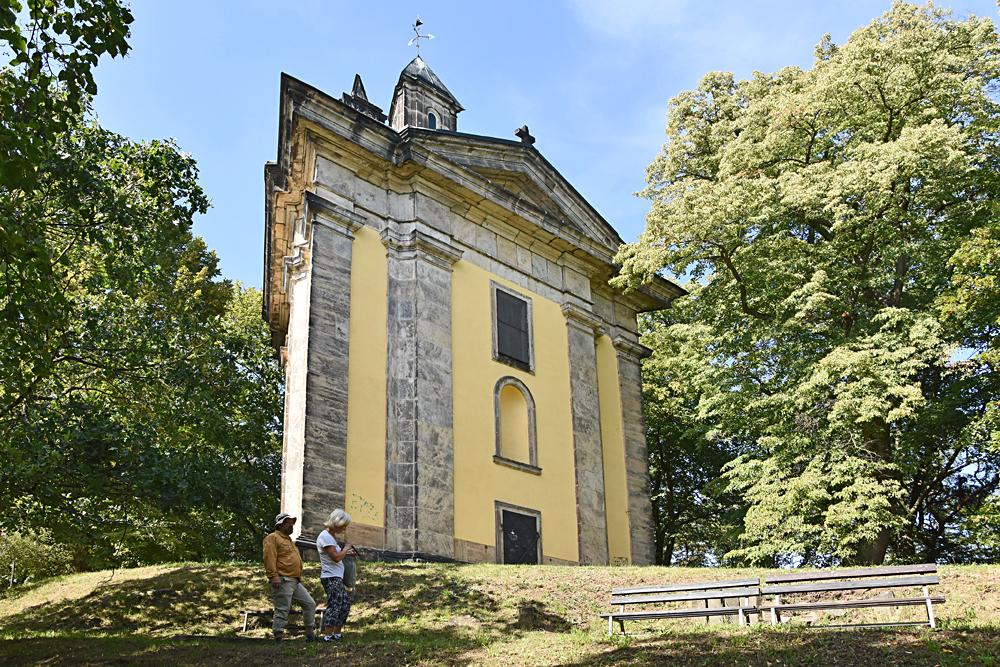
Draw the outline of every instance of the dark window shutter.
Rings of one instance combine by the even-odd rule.
[[[496,294],[497,322],[497,350],[499,354],[526,365],[530,364],[528,318],[527,311],[528,305],[526,301],[497,289]]]

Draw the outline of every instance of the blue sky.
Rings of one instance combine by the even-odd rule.
[[[133,2],[132,53],[125,59],[103,60],[97,71],[99,91],[93,106],[102,125],[137,140],[172,137],[199,162],[202,183],[214,206],[195,228],[219,254],[224,276],[260,287],[263,249],[263,164],[276,156],[279,77],[282,70],[336,97],[351,88],[355,72],[362,75],[370,100],[386,109],[399,72],[414,56],[410,26],[418,12],[434,39],[422,47],[422,56],[467,109],[459,117],[459,131],[512,138],[514,129],[526,123],[537,140],[536,146],[628,241],[641,232],[648,203],[632,194],[643,186],[645,168],[663,144],[667,101],[679,92],[694,87],[705,72],[724,69],[741,77],[790,65],[810,66],[814,46],[827,31],[839,43],[890,6],[888,0],[821,1],[553,0],[542,2],[369,2],[306,0],[290,1],[140,0]],[[996,16],[994,0],[957,0],[949,4],[957,16]]]

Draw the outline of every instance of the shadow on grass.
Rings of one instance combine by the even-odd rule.
[[[0,630],[12,634],[57,630],[67,632],[102,632],[152,635],[170,633],[218,634],[235,629],[242,607],[266,607],[269,603],[262,580],[248,579],[243,568],[213,564],[183,566],[143,579],[121,580],[110,579],[79,599],[40,603],[3,619]]]
[[[425,661],[450,665],[466,664],[463,655],[482,646],[485,638],[462,628],[443,627],[438,629],[416,628],[408,629],[374,628],[361,632],[346,633],[343,642],[308,643],[301,639],[287,639],[279,645],[266,638],[211,636],[187,636],[161,637],[82,635],[42,636],[0,642],[0,665],[205,665],[238,664],[243,667],[309,663],[316,660],[349,660],[352,666],[399,665]]]
[[[398,566],[367,572],[363,582],[359,584],[355,604],[365,618],[409,618],[418,619],[450,617],[473,619],[484,629],[503,636],[518,636],[524,631],[570,632],[574,625],[542,600],[524,598],[518,589],[490,593],[475,585],[470,588],[470,580],[462,576],[463,565],[450,564],[445,566]]]
[[[296,638],[276,647],[267,638],[270,618],[256,618],[256,629],[242,635],[241,610],[272,608],[266,580],[251,566],[228,564],[181,564],[141,579],[113,579],[79,592],[80,597],[37,603],[0,619],[0,634],[9,638],[0,645],[0,664],[212,664],[271,665],[289,656],[289,661],[301,664],[317,653],[349,647],[352,663],[364,665],[404,664],[422,661],[461,665],[462,656],[486,646],[512,641],[530,632],[567,633],[574,626],[541,597],[526,598],[515,585],[477,582],[464,575],[460,565],[362,563],[348,628],[349,640],[337,645],[307,644]],[[318,602],[324,600],[316,566],[309,565],[304,582]],[[293,616],[289,628],[291,635],[301,630],[301,616]]]
[[[527,600],[520,603],[518,609],[518,618],[516,624],[507,624],[505,630],[514,634],[518,630],[534,630],[559,633],[571,632],[573,625],[563,616],[549,610],[547,604],[539,600]]]
[[[143,579],[111,580],[78,599],[38,604],[0,620],[0,631],[14,635],[52,630],[125,634],[175,635],[180,634],[213,635],[233,635],[241,626],[240,612],[244,609],[270,609],[272,605],[264,577],[247,577],[247,567],[205,564],[183,566]],[[491,626],[501,620],[501,603],[490,594],[470,588],[452,569],[425,565],[388,567],[382,564],[369,564],[362,569],[349,624],[392,622],[462,615]],[[325,600],[317,574],[311,566],[303,582],[319,603]],[[508,620],[512,627],[516,620]]]
[[[366,610],[376,617],[387,618],[413,617],[418,618],[429,614],[453,616],[458,615],[471,616],[482,621],[493,621],[501,614],[501,601],[492,595],[475,587],[470,588],[469,583],[460,576],[461,566],[449,565],[396,565],[389,567],[377,563],[359,566],[358,581],[353,604],[359,611]]]
[[[195,564],[179,566],[143,579],[111,579],[76,599],[42,602],[0,619],[0,633],[15,638],[48,633],[63,635],[99,634],[125,640],[131,635],[143,637],[238,637],[242,625],[240,613],[243,609],[271,609],[267,583],[248,566],[225,564]],[[363,563],[348,628],[364,644],[439,645],[446,654],[455,643],[459,651],[529,630],[567,631],[571,624],[536,599],[520,605],[514,591],[488,591],[462,577],[461,566]],[[319,603],[324,600],[316,566],[308,566],[304,583]],[[270,617],[253,619],[257,630],[250,634],[263,635],[270,624]],[[301,616],[293,616],[288,628],[292,633],[301,629]]]
[[[658,665],[665,664],[689,666],[744,665],[843,665],[962,666],[971,665],[1000,666],[1000,635],[994,627],[932,632],[921,630],[819,630],[803,629],[774,631],[765,629],[751,632],[674,632],[612,640],[618,647],[565,664],[560,667],[591,667],[622,664],[637,665]]]

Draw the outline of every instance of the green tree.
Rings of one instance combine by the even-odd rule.
[[[71,127],[97,91],[92,72],[102,55],[123,56],[128,50],[129,27],[133,20],[131,13],[119,0],[29,0],[23,4],[18,0],[0,0],[0,44],[10,63],[0,73],[0,184],[16,187],[29,187],[37,182],[36,164],[49,155],[54,139]]]
[[[135,143],[84,120],[94,86],[91,71],[101,54],[125,54],[130,13],[112,0],[64,0],[60,2],[0,2],[0,40],[14,59],[0,73],[0,348],[0,491],[0,503],[9,509],[0,520],[0,534],[31,530],[70,547],[77,568],[195,557],[231,557],[255,554],[266,515],[275,511],[279,460],[281,375],[259,316],[261,294],[220,280],[216,257],[191,231],[194,217],[207,211],[208,200],[198,184],[196,163],[172,142]]]
[[[984,560],[999,555],[974,536],[994,533],[1000,457],[995,426],[1000,383],[997,367],[996,235],[1000,110],[991,95],[999,74],[997,29],[987,19],[952,20],[944,10],[899,2],[839,47],[824,37],[811,70],[790,67],[737,83],[730,74],[714,73],[670,103],[666,148],[647,171],[652,208],[641,239],[622,249],[620,286],[641,282],[662,269],[692,278],[689,295],[678,301],[668,335],[687,342],[681,347],[660,344],[659,355],[690,354],[686,379],[700,390],[696,413],[710,440],[723,442],[739,454],[725,469],[726,488],[746,500],[740,547],[727,554],[735,562],[879,563],[886,559]]]
[[[735,548],[742,516],[738,497],[727,493],[719,481],[724,467],[735,455],[733,445],[725,439],[709,437],[709,426],[699,415],[699,402],[702,391],[699,385],[699,338],[694,333],[696,329],[676,320],[677,310],[668,310],[643,317],[640,324],[644,342],[657,352],[643,366],[643,392],[647,447],[648,451],[657,564],[685,566],[709,566],[718,564],[725,553]]]
[[[0,474],[0,502],[14,510],[2,521],[8,529],[47,527],[58,541],[74,545],[77,566],[143,562],[190,557],[229,557],[254,553],[264,517],[275,505],[280,426],[280,374],[260,318],[260,294],[219,280],[216,257],[191,231],[193,216],[205,210],[208,202],[197,183],[195,162],[169,142],[134,143],[89,123],[82,123],[61,137],[57,159],[38,165],[46,187],[20,194],[16,204],[68,230],[100,220],[101,235],[51,237],[63,245],[54,274],[62,297],[58,319],[42,330],[45,373],[33,373],[27,386],[0,387],[6,400],[0,418],[0,449],[7,464]]]
[[[96,90],[92,70],[102,55],[123,56],[129,49],[127,41],[132,15],[118,0],[90,0],[36,1],[0,0],[0,55],[9,57],[8,64],[0,68],[0,341],[5,352],[0,361],[0,410],[8,411],[31,391],[31,386],[52,371],[48,363],[54,358],[50,330],[67,327],[67,305],[60,280],[65,270],[65,249],[74,244],[103,236],[103,219],[78,216],[71,222],[62,220],[36,194],[52,187],[44,179],[58,168],[69,129],[78,124]],[[87,189],[86,181],[72,184],[78,192]]]

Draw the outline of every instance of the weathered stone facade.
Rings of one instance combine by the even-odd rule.
[[[655,555],[654,551],[652,509],[648,486],[648,461],[645,437],[641,387],[641,360],[650,354],[651,350],[619,336],[614,342],[618,355],[621,400],[624,431],[625,457],[632,558],[636,563],[653,563]]]
[[[363,225],[363,220],[353,213],[309,193],[306,197],[306,215],[312,219],[311,284],[309,314],[308,367],[305,391],[306,415],[323,414],[323,419],[306,419],[302,481],[303,491],[301,517],[304,527],[321,526],[327,511],[323,508],[343,506],[346,475],[348,333],[352,240],[354,231]]]
[[[612,258],[622,239],[530,144],[454,132],[462,106],[419,57],[400,75],[388,116],[368,100],[359,77],[340,101],[283,74],[278,162],[266,167],[265,314],[286,366],[286,400],[281,509],[301,516],[299,538],[306,542],[322,529],[322,520],[335,506],[368,513],[352,527],[351,539],[367,547],[467,561],[502,561],[500,507],[522,507],[539,524],[539,563],[609,563],[609,522],[627,522],[631,543],[623,547],[637,564],[653,562],[653,545],[639,374],[645,348],[638,344],[636,313],[666,307],[682,290],[664,280],[629,295],[611,290]],[[507,284],[537,307],[552,303],[561,331],[542,315],[528,335],[544,338],[549,352],[528,367],[505,370],[495,352],[478,357],[489,396],[456,395],[454,374],[470,370],[456,365],[455,327],[482,327],[462,337],[465,345],[483,335],[487,351],[491,331],[452,304],[458,262],[489,275],[482,298],[491,299],[488,284]],[[488,404],[488,419],[500,423],[492,392],[497,380],[512,373],[531,404],[531,462],[483,469],[497,458],[496,438],[455,439],[457,420]],[[610,412],[599,390],[595,337],[611,335],[615,345],[621,406]],[[352,318],[384,336],[386,356],[379,369],[351,355]],[[366,270],[386,276],[384,321],[370,321],[366,303],[351,298]],[[384,441],[353,439],[349,406],[361,405],[364,419],[384,423]],[[348,395],[349,378],[384,377],[384,405],[371,404],[367,396]],[[356,234],[365,229],[381,238],[384,255],[366,254],[358,266]],[[621,507],[611,505],[604,479],[621,474],[628,494]],[[602,440],[602,416],[622,422],[617,451]],[[487,452],[470,468],[456,466],[458,450]],[[535,420],[548,439],[537,438],[537,450],[560,466],[535,465]],[[373,499],[357,489],[372,489],[372,475],[383,476],[384,496]],[[455,516],[473,501],[479,509],[459,526]],[[575,522],[555,519],[567,504],[575,508]],[[530,392],[535,390],[550,409],[536,412]],[[565,363],[569,377],[551,373],[555,363]],[[568,497],[563,495],[562,479],[571,479]],[[492,526],[496,520],[496,540],[484,537]]]
[[[451,266],[462,254],[419,228],[423,225],[413,222],[383,229],[382,238],[389,251],[388,325],[389,329],[388,386],[388,425],[386,469],[386,544],[389,549],[401,552],[419,552],[452,558],[454,550],[452,469],[451,316]]]
[[[570,375],[576,479],[579,554],[581,564],[608,564],[607,527],[605,509],[604,476],[595,346],[594,337],[601,329],[601,321],[592,314],[573,304],[565,304],[562,309],[567,319],[570,355]]]

